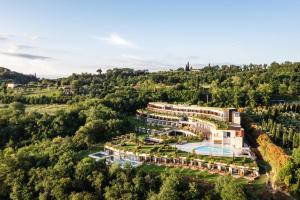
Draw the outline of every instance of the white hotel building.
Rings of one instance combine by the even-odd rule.
[[[227,145],[236,148],[243,148],[243,143],[244,131],[241,127],[241,122],[240,113],[234,108],[226,108],[206,107],[171,104],[159,102],[152,102],[148,104],[146,111],[137,110],[137,115],[140,117],[146,118],[148,123],[170,126],[179,127],[187,127],[191,130],[204,133],[205,137],[214,144],[218,144]],[[225,127],[219,124],[226,125]]]

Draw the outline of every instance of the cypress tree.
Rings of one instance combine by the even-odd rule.
[[[265,130],[266,128],[266,123],[264,119],[262,122],[262,129]]]
[[[293,135],[293,148],[297,148],[299,146],[298,141],[299,143],[298,139],[299,140],[298,134],[297,133]]]
[[[272,128],[270,132],[273,138],[274,137],[275,139],[276,135],[276,127],[274,126],[272,126]]]
[[[287,147],[288,145],[288,133],[287,132],[283,132],[282,139],[282,147]]]
[[[278,124],[276,130],[275,139],[275,143],[279,144],[281,139],[281,126],[282,125]]]
[[[289,140],[288,144],[289,142],[289,147],[292,148],[293,138],[294,133],[292,129],[290,128],[288,132],[288,142]]]
[[[186,71],[190,71],[190,66],[189,61],[186,65],[185,70]]]
[[[270,117],[268,120],[268,127],[270,130],[273,125],[273,121]]]

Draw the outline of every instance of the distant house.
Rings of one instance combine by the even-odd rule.
[[[66,85],[66,86],[61,87],[64,93],[64,94],[69,95],[75,94],[74,93],[74,91],[70,85]]]
[[[7,88],[9,88],[13,89],[18,87],[22,87],[24,85],[20,84],[12,83],[8,83],[7,86]]]

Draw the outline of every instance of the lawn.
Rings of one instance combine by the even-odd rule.
[[[23,88],[9,89],[9,92],[16,94],[20,94],[24,96],[58,96],[61,92],[60,90],[55,87],[50,87],[48,88]]]
[[[0,109],[4,109],[8,107],[8,104],[1,104],[0,102]]]
[[[77,155],[80,159],[81,158],[87,157],[90,154],[95,153],[101,151],[105,150],[104,149],[104,146],[105,142],[100,143],[96,144],[95,145],[86,150],[81,150],[80,153],[79,151]]]
[[[25,111],[28,112],[34,112],[34,111],[36,112],[52,114],[59,110],[63,110],[63,109],[67,108],[68,105],[64,104],[42,104],[40,105],[26,105],[26,107]]]
[[[40,96],[44,95],[45,96],[58,96],[60,92],[59,89],[53,88],[53,87],[51,88],[39,88],[27,89],[22,91],[22,94],[26,96]]]
[[[215,182],[216,180],[220,175],[216,174],[212,174],[206,171],[195,170],[182,168],[169,167],[163,166],[159,166],[151,164],[151,165],[144,164],[138,168],[139,171],[147,173],[151,173],[160,174],[162,173],[174,171],[177,175],[178,174],[185,176],[192,176],[211,183]]]
[[[43,113],[52,114],[59,110],[62,110],[68,107],[68,105],[66,104],[33,104],[31,105],[25,105],[25,112],[36,112]],[[0,104],[0,111],[2,111],[2,113],[6,113],[10,111],[9,108],[9,104]]]

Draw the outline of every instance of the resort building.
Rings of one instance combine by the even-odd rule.
[[[116,163],[124,167],[126,163],[130,163],[134,167],[146,164],[162,165],[172,167],[185,168],[195,170],[203,170],[224,175],[231,175],[235,177],[243,177],[252,180],[259,176],[259,169],[254,161],[256,158],[248,147],[243,147],[243,140],[244,132],[240,125],[241,121],[239,113],[235,108],[217,108],[169,104],[168,103],[149,103],[146,109],[137,111],[137,117],[147,122],[147,127],[142,122],[136,129],[137,134],[142,132],[140,140],[135,133],[126,134],[114,137],[111,141],[106,143],[104,147],[104,151],[91,154],[88,156],[97,160],[104,160],[107,164]],[[211,158],[215,155],[216,159]],[[201,137],[203,135],[206,140]]]
[[[6,84],[7,88],[9,88],[13,89],[18,87],[22,87],[22,84],[11,83],[7,83],[7,86]]]
[[[229,146],[235,148],[243,148],[243,143],[244,131],[240,124],[241,124],[241,120],[240,115],[236,108],[226,108],[206,107],[183,105],[171,104],[159,102],[150,102],[145,110],[137,110],[137,117],[144,118],[150,124],[160,125],[167,126],[175,127],[190,131],[194,133],[200,133],[204,134],[205,138],[214,144],[219,144]]]

